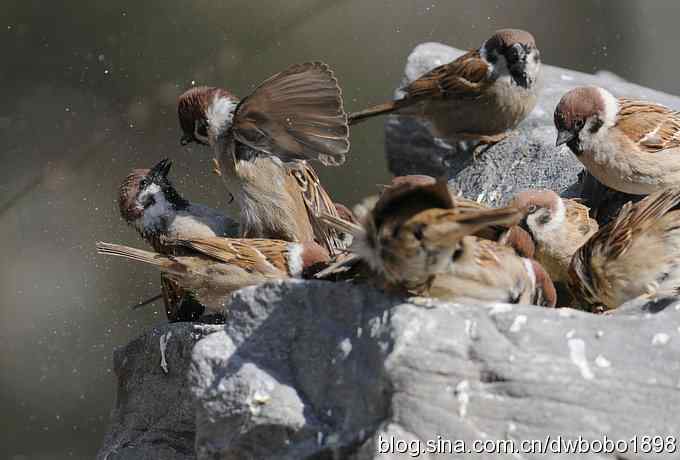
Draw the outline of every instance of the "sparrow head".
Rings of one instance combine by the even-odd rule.
[[[513,81],[518,85],[525,88],[530,88],[535,84],[540,70],[540,53],[536,45],[534,37],[528,32],[517,29],[500,29],[482,45],[481,52],[488,62],[501,71],[506,67]]]
[[[451,196],[445,181],[439,181],[429,176],[414,176],[395,177],[390,185],[385,188],[376,202],[361,220],[366,230],[364,235],[355,239],[355,248],[362,258],[376,271],[385,273],[386,267],[385,260],[388,266],[392,256],[397,258],[402,257],[393,249],[401,244],[398,240],[406,238],[410,241],[414,238],[409,232],[401,229],[402,225],[409,219],[420,212],[432,208],[443,208],[448,209],[453,206]]]
[[[228,130],[231,126],[234,112],[238,104],[238,99],[226,90],[220,88],[200,86],[192,88],[183,93],[178,99],[178,118],[183,134],[180,141],[181,145],[186,145],[193,142],[203,145],[209,145],[211,136],[215,137]]]
[[[554,123],[558,133],[556,147],[566,143],[576,155],[580,155],[583,150],[583,143],[614,125],[618,111],[618,103],[615,97],[603,88],[588,86],[586,87],[579,87],[571,90],[564,95],[556,107],[554,115]]]
[[[550,190],[533,190],[522,192],[516,195],[511,204],[517,207],[523,211],[525,215],[520,224],[521,228],[527,231],[535,240],[539,237],[547,232],[553,231],[557,228],[564,222],[566,210],[564,203],[560,197],[554,192]]]
[[[152,227],[158,227],[160,220],[166,218],[176,210],[187,206],[188,202],[177,193],[167,176],[172,164],[170,160],[164,159],[150,169],[136,169],[131,172],[122,183],[119,190],[119,207],[122,218],[128,223],[138,226],[139,230],[147,231]]]

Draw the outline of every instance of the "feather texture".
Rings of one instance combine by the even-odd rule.
[[[239,141],[255,149],[286,160],[297,159],[310,159],[317,160],[326,165],[341,165],[345,160],[345,155],[349,149],[349,131],[346,114],[343,107],[342,96],[337,80],[328,65],[320,62],[296,64],[266,80],[257,87],[253,93],[241,101],[237,108],[233,123],[234,138]]]

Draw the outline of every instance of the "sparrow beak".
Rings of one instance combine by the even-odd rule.
[[[156,178],[161,178],[166,179],[172,165],[172,161],[166,158],[162,160],[153,167],[151,169],[148,175],[153,179]]]
[[[558,147],[573,140],[576,136],[576,134],[566,130],[560,130],[562,131],[558,131],[558,135],[557,137],[555,146]]]

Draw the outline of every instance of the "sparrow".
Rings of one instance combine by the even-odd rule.
[[[434,136],[447,141],[474,140],[481,144],[494,144],[505,138],[533,109],[537,103],[541,70],[540,54],[533,36],[526,31],[515,29],[503,29],[497,31],[476,50],[471,50],[453,61],[435,68],[402,88],[404,94],[402,98],[350,114],[349,121],[350,125],[378,115],[393,113],[429,120],[430,130]]]
[[[238,224],[214,209],[186,200],[175,188],[168,177],[172,164],[170,160],[164,159],[150,169],[135,169],[124,179],[119,188],[118,203],[121,216],[125,222],[135,228],[141,237],[157,252],[168,255],[176,254],[176,248],[163,243],[168,239],[180,239],[237,236]],[[162,273],[161,278],[162,294],[168,319],[172,322],[196,319],[204,309],[189,298],[178,285]]]
[[[442,180],[442,185],[434,185],[439,181],[432,176],[422,175],[406,175],[394,177],[390,185],[386,186],[385,189],[397,190],[397,193],[407,192],[415,188],[426,186],[436,187],[440,200],[436,206],[448,209],[453,209],[459,212],[474,212],[491,208],[479,202],[465,198],[455,191]],[[518,226],[491,225],[481,229],[474,235],[482,238],[496,241],[513,248],[520,256],[532,258],[534,254],[534,244],[529,234],[523,229]],[[374,209],[380,197],[369,197],[362,202],[359,214],[365,218],[370,209]],[[390,200],[391,193],[383,199]]]
[[[598,229],[598,223],[589,217],[589,208],[575,200],[560,198],[555,192],[548,190],[532,190],[518,193],[509,204],[524,211],[524,217],[519,225],[529,233],[535,245],[535,259],[543,266],[550,276],[553,282],[568,283],[568,278],[569,265],[574,254]]]
[[[586,168],[596,179],[614,190],[635,195],[646,195],[680,183],[680,114],[660,104],[624,98],[617,98],[603,88],[589,86],[572,89],[562,97],[555,110],[554,122],[558,132],[556,146],[566,144]]]
[[[549,275],[537,261],[517,256],[511,248],[493,241],[471,236],[465,236],[457,243],[453,257],[444,270],[438,272],[432,276],[428,283],[424,284],[414,293],[444,300],[457,300],[465,298],[488,302],[499,302],[515,304],[529,304],[550,307],[556,307],[557,293]]]
[[[172,281],[191,294],[205,307],[207,313],[221,313],[224,307],[224,302],[228,295],[238,289],[272,280],[306,276],[308,270],[312,270],[328,261],[327,251],[314,242],[297,243],[268,239],[241,239],[210,237],[182,240],[166,241],[166,244],[179,246],[187,250],[186,255],[176,256],[143,250],[121,245],[101,242],[96,243],[98,254],[117,256],[153,265]]]
[[[582,308],[595,312],[614,309],[628,301],[641,296],[652,298],[668,295],[678,295],[680,285],[680,187],[673,187],[647,196],[639,202],[625,204],[616,218],[600,229],[575,253],[569,268],[570,288],[577,299],[586,304]]]
[[[240,208],[240,236],[250,238],[272,238],[295,242],[316,241],[332,253],[348,245],[335,229],[320,224],[316,216],[321,212],[337,216],[336,207],[307,160],[316,160],[323,164],[336,166],[342,164],[349,149],[349,130],[339,85],[331,69],[324,63],[312,62],[294,65],[264,81],[248,96],[241,100],[224,89],[212,87],[192,88],[180,96],[178,102],[178,116],[183,135],[181,141],[183,145],[193,142],[210,146],[213,150],[216,169]]]
[[[412,294],[448,300],[464,297],[487,301],[533,303],[538,305],[555,306],[556,292],[550,278],[540,264],[528,258],[518,256],[514,249],[499,242],[473,236],[494,225],[515,226],[523,216],[523,211],[515,207],[492,209],[477,207],[461,210],[451,206],[452,197],[444,181],[433,182],[423,176],[396,177],[391,187],[385,190],[371,212],[367,214],[361,226],[332,219],[326,220],[344,231],[353,233],[355,240],[350,249],[356,258],[365,261],[377,275],[384,279],[387,287],[402,289]],[[346,264],[336,266],[336,271]]]

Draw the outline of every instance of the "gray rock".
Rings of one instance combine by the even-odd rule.
[[[487,149],[474,162],[470,153],[457,148],[450,148],[433,138],[423,123],[407,117],[391,116],[386,119],[386,153],[390,170],[394,175],[415,174],[429,174],[437,177],[446,176],[468,197],[496,205],[503,203],[516,192],[530,188],[548,188],[570,196],[581,195],[581,186],[577,176],[583,168],[566,146],[555,148],[556,132],[553,123],[554,109],[562,95],[573,87],[584,85],[598,85],[606,88],[614,94],[649,99],[680,110],[680,98],[629,83],[608,71],[592,75],[545,65],[541,95],[537,106],[511,137]],[[435,67],[459,56],[463,51],[437,43],[425,43],[416,47],[408,58],[402,86]],[[599,200],[595,203],[606,208],[602,212],[603,220],[608,219],[621,203],[629,200],[631,195],[609,197],[605,205]],[[601,189],[593,191],[591,185],[584,198],[599,198]],[[394,97],[401,96],[398,89]]]
[[[625,440],[643,436],[676,436],[680,431],[676,407],[680,406],[680,335],[680,313],[675,305],[642,314],[595,315],[570,309],[544,309],[536,306],[461,304],[390,297],[362,286],[321,282],[281,282],[240,290],[226,309],[227,325],[217,326],[170,325],[145,335],[116,354],[116,371],[121,383],[114,424],[99,458],[195,458],[191,450],[194,422],[196,459],[366,459],[404,458],[403,454],[378,452],[392,446],[405,449],[430,440],[471,448],[474,440],[513,440],[518,448],[522,440],[568,439]],[[569,458],[677,458],[677,454],[652,454],[572,454]],[[159,339],[172,331],[166,354],[170,374],[166,375],[160,368]],[[452,453],[440,458],[490,458],[490,454]],[[546,458],[537,454],[523,453],[520,458]]]
[[[116,404],[111,416],[111,424],[96,459],[103,460],[136,460],[140,459],[177,460],[194,459],[195,429],[195,406],[192,400],[190,390],[186,384],[186,377],[194,342],[215,327],[188,323],[173,323],[156,327],[114,352],[114,370],[118,380]]]

